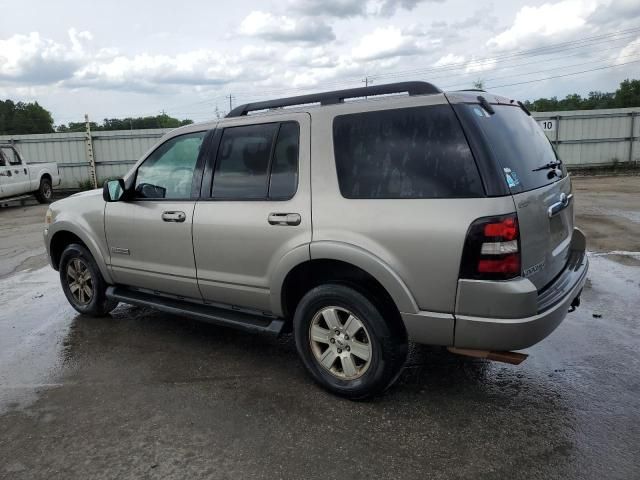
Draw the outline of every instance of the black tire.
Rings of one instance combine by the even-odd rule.
[[[44,204],[51,203],[53,199],[53,193],[51,181],[47,178],[41,178],[39,189],[35,192],[35,196],[38,202]]]
[[[306,368],[317,383],[332,393],[355,400],[368,398],[384,391],[396,380],[407,357],[407,340],[403,328],[393,319],[385,320],[381,308],[360,292],[348,286],[339,284],[325,284],[312,289],[302,298],[296,309],[293,322],[297,350]],[[310,337],[311,325],[318,314],[329,307],[337,307],[353,314],[365,327],[371,346],[370,362],[360,377],[353,379],[341,379],[320,364],[314,353]],[[331,344],[336,347],[336,338]]]
[[[119,305],[117,301],[107,299],[106,294],[107,284],[102,276],[96,263],[88,249],[82,245],[78,244],[71,244],[66,247],[61,256],[59,267],[60,279],[65,296],[74,309],[83,314],[91,316],[105,316]],[[70,274],[78,271],[76,265],[81,265],[87,268],[83,271],[83,277],[87,277],[87,281],[82,284],[90,287],[92,293],[91,297],[83,292],[82,299],[77,298],[71,290],[75,287],[76,292],[78,291],[77,284],[72,287],[71,284],[73,280]]]

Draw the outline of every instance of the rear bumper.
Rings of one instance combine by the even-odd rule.
[[[546,337],[562,322],[574,300],[579,296],[586,281],[588,265],[585,248],[585,238],[580,230],[574,229],[571,247],[571,256],[566,268],[553,283],[542,291],[534,293],[523,288],[521,292],[511,291],[507,308],[511,314],[517,311],[518,304],[528,309],[535,305],[535,314],[522,317],[497,318],[488,316],[474,316],[462,314],[455,314],[454,345],[459,348],[465,348],[489,350],[518,350],[534,345]],[[504,295],[504,286],[500,286],[501,295]]]

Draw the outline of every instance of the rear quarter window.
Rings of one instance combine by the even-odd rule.
[[[333,123],[334,152],[340,191],[345,198],[355,199],[430,198],[463,198],[484,196],[481,180],[472,154],[461,127],[450,105],[429,106],[367,112],[337,116]]]

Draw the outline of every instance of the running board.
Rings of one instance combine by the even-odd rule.
[[[202,304],[159,296],[123,287],[109,286],[106,292],[108,298],[129,304],[148,307],[180,316],[184,316],[205,322],[230,327],[255,333],[265,333],[273,335],[279,335],[284,327],[284,321],[280,319]]]

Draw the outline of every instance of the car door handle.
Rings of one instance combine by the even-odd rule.
[[[162,215],[162,220],[166,222],[184,222],[186,219],[186,215],[184,212],[180,211],[165,211]]]
[[[270,213],[268,217],[268,221],[270,225],[291,226],[298,226],[301,222],[301,216],[296,213]]]

